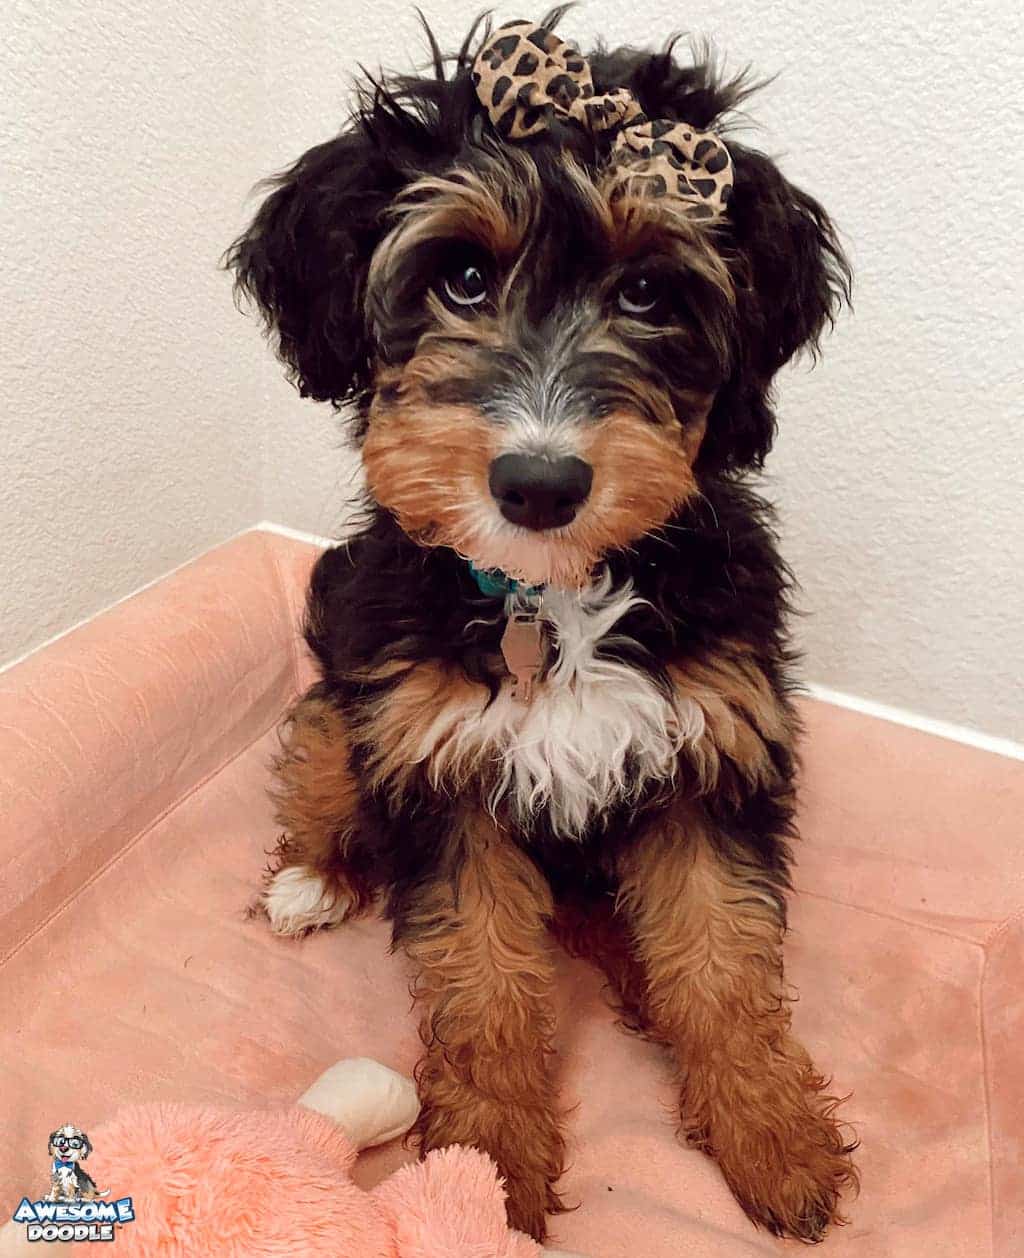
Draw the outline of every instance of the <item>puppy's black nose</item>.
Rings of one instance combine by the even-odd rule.
[[[551,460],[536,456],[509,453],[499,456],[490,466],[489,487],[505,518],[515,524],[535,530],[543,530],[568,525],[589,495],[593,478],[592,466],[577,457],[567,457]]]

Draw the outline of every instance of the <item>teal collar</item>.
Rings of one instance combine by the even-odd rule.
[[[499,597],[503,598],[512,593],[519,593],[529,596],[538,596],[545,590],[543,585],[529,586],[510,577],[501,570],[492,568],[482,570],[469,560],[469,569],[481,593],[489,597]]]

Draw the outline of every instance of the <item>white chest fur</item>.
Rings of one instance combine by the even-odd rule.
[[[528,704],[514,699],[508,682],[491,704],[442,713],[430,739],[434,774],[440,778],[453,771],[461,777],[469,767],[497,770],[491,805],[507,801],[524,820],[543,811],[558,834],[578,836],[593,816],[611,804],[636,798],[649,783],[673,777],[681,748],[702,736],[704,716],[696,702],[668,697],[646,673],[607,655],[600,649],[626,640],[613,632],[619,620],[639,602],[630,583],[613,590],[607,574],[584,594],[547,590],[542,598],[540,617],[549,624],[556,654],[545,680],[536,686]]]

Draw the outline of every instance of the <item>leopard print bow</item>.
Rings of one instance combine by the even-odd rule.
[[[724,144],[713,132],[701,131],[683,122],[648,119],[628,88],[620,87],[596,95],[589,64],[577,49],[548,30],[523,20],[503,25],[489,38],[475,60],[472,76],[478,96],[498,133],[508,140],[523,140],[548,128],[552,117],[570,121],[592,132],[614,131],[612,154],[617,181],[652,196],[674,195],[684,200],[689,217],[713,221],[724,216],[732,189],[732,161]]]

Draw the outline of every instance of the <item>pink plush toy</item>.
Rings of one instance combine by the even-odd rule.
[[[406,1258],[556,1258],[556,1254],[506,1226],[503,1189],[493,1162],[477,1150],[455,1147],[430,1153],[422,1162],[403,1167],[368,1194],[355,1186],[348,1174],[360,1150],[396,1138],[409,1130],[419,1111],[413,1083],[376,1062],[360,1059],[339,1062],[318,1079],[293,1108],[235,1111],[193,1105],[157,1104],[130,1107],[89,1135],[96,1154],[90,1173],[109,1200],[131,1195],[136,1219],[116,1229],[118,1258]],[[26,1229],[11,1223],[0,1234],[1,1255],[61,1251],[71,1245],[27,1243]]]

